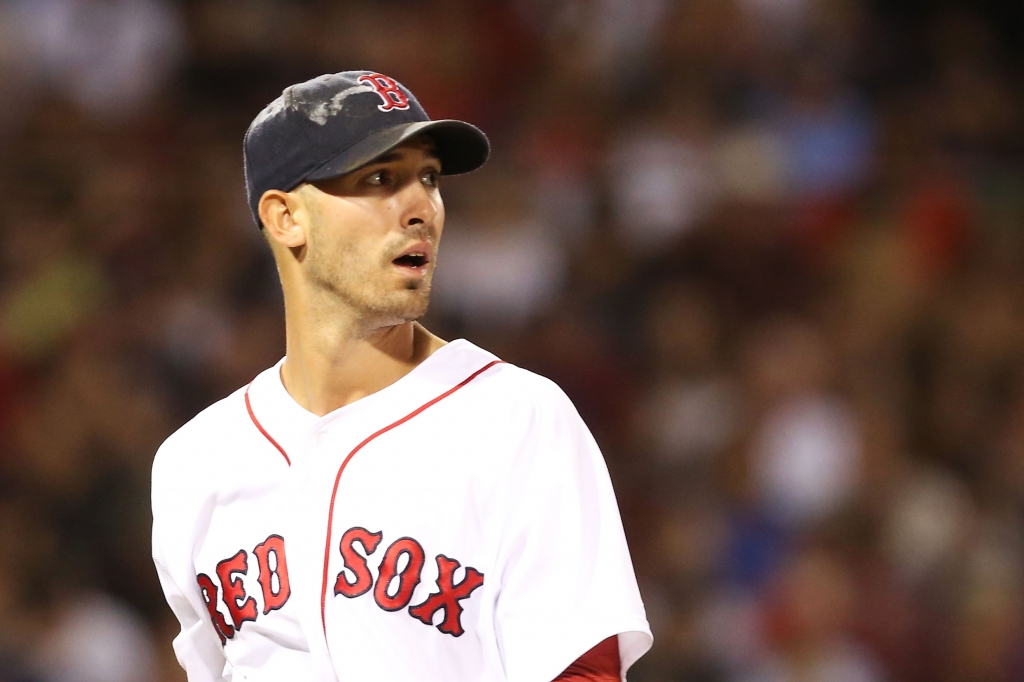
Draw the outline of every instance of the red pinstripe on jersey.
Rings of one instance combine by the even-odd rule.
[[[252,409],[249,394],[252,383],[250,382],[245,391],[244,398],[247,411],[253,423],[260,432],[283,456],[289,467],[291,466],[290,458],[280,444],[265,430],[256,417]]]
[[[403,424],[417,416],[430,407],[451,395],[468,384],[481,374],[495,365],[504,362],[500,360],[494,360],[476,371],[454,387],[429,401],[400,419],[388,425],[369,436],[355,447],[346,457],[339,468],[334,484],[330,503],[325,551],[321,600],[321,616],[323,630],[326,638],[326,624],[325,613],[326,597],[328,586],[329,563],[332,535],[333,514],[336,498],[341,477],[347,465],[354,455],[379,436]]]

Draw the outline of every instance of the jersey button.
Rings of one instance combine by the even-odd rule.
[[[327,440],[327,432],[321,431],[316,434],[314,441],[315,440],[316,445],[323,445]]]

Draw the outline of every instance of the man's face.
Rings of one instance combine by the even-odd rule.
[[[309,212],[309,224],[304,272],[310,284],[334,295],[375,327],[391,326],[420,318],[426,313],[439,240],[444,224],[444,207],[438,188],[440,165],[429,140],[419,137],[382,156],[370,164],[343,176],[301,187]]]

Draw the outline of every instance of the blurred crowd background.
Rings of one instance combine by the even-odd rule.
[[[1021,3],[837,0],[0,0],[0,651],[0,682],[181,682],[169,643],[177,627],[161,595],[149,554],[149,468],[158,444],[196,412],[242,385],[283,354],[282,304],[273,264],[245,205],[241,137],[254,115],[290,83],[342,69],[377,69],[409,85],[433,117],[459,117],[484,127],[493,141],[493,158],[482,172],[442,182],[449,215],[428,327],[446,338],[464,337],[561,384],[591,426],[607,457],[656,641],[629,676],[635,682],[995,682],[1024,679],[1024,9]]]

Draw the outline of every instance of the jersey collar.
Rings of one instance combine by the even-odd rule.
[[[258,375],[247,390],[253,418],[272,440],[283,449],[290,461],[301,453],[313,432],[328,423],[351,416],[362,415],[385,406],[401,411],[454,385],[496,357],[464,339],[457,339],[443,346],[403,377],[387,387],[320,417],[299,405],[286,389],[281,378],[281,370],[285,357]]]

